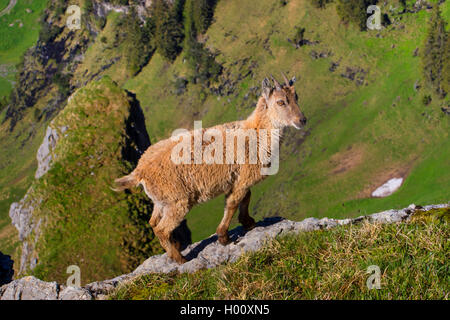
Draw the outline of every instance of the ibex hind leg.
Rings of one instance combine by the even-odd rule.
[[[149,220],[150,225],[153,229],[157,226],[160,221],[162,217],[163,212],[163,208],[161,205],[155,204],[152,212],[150,222]]]
[[[173,239],[172,234],[173,232],[180,224],[189,210],[189,207],[183,203],[175,203],[177,204],[165,205],[164,208],[161,220],[158,223],[153,230],[158,238],[162,246],[166,251],[169,257],[177,262],[181,264],[187,261],[181,254],[180,249],[179,251],[180,245]]]

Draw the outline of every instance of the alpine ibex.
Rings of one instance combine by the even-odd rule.
[[[224,216],[217,229],[218,241],[225,246],[229,241],[227,230],[235,212],[239,206],[239,221],[247,231],[255,226],[255,220],[249,216],[248,209],[251,193],[249,188],[264,179],[268,175],[261,170],[271,165],[270,160],[260,154],[256,162],[250,162],[250,138],[256,137],[256,145],[263,149],[269,157],[274,153],[274,142],[278,142],[280,130],[289,125],[299,129],[306,123],[306,119],[298,107],[297,95],[294,87],[295,77],[289,81],[283,73],[285,83],[281,84],[272,76],[274,88],[266,77],[262,83],[262,93],[252,114],[245,120],[222,124],[208,129],[198,129],[163,140],[149,147],[140,159],[136,168],[131,174],[116,180],[116,192],[141,184],[148,197],[154,202],[154,209],[150,220],[150,224],[163,247],[171,258],[180,263],[187,262],[180,252],[180,245],[172,237],[172,232],[183,220],[185,216],[195,204],[205,202],[224,193],[226,198]],[[215,149],[210,155],[222,160],[232,154],[232,159],[236,160],[234,149],[235,138],[239,139],[244,133],[245,161],[240,163],[232,162],[200,162],[195,160],[213,144],[218,142],[217,137],[227,137],[229,143],[232,139],[232,150]],[[183,151],[186,162],[174,161],[174,153],[177,157],[180,152],[174,152],[180,140],[188,136],[189,147],[197,145],[200,151],[189,148]],[[274,131],[278,133],[269,137],[270,143],[260,134],[264,131]],[[215,132],[214,137],[204,138],[209,132]],[[196,135],[201,137],[200,146],[195,140]],[[230,138],[230,132],[235,134]]]

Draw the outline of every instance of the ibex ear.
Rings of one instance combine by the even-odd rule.
[[[268,101],[269,99],[272,88],[272,87],[269,80],[267,78],[264,78],[263,82],[262,80],[262,95],[265,100]]]
[[[292,86],[296,81],[297,80],[295,76],[294,75],[290,81],[289,79],[289,86]]]

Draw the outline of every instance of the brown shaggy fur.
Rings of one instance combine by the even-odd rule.
[[[255,226],[255,220],[249,216],[248,209],[251,194],[249,188],[265,178],[261,173],[262,164],[259,158],[256,164],[249,164],[247,148],[245,164],[226,164],[224,151],[224,164],[194,164],[194,150],[191,155],[192,164],[175,164],[171,159],[172,148],[180,142],[176,139],[165,139],[148,148],[141,158],[136,168],[131,174],[116,180],[117,191],[136,186],[142,185],[146,193],[154,203],[154,209],[150,222],[151,227],[170,257],[179,263],[186,261],[179,251],[179,244],[172,239],[172,232],[182,221],[193,206],[209,200],[224,193],[226,197],[224,216],[217,229],[218,238],[221,244],[225,245],[230,241],[227,232],[232,218],[238,207],[240,212],[238,219],[247,231]],[[233,122],[213,127],[223,133],[224,141],[226,138],[226,130],[248,129],[254,130],[258,133],[260,129],[282,129],[287,126],[293,126],[299,129],[306,121],[297,104],[297,99],[292,79],[289,83],[285,77],[286,84],[280,85],[274,78],[274,89],[266,78],[263,82],[263,92],[254,111],[246,120]],[[202,140],[202,151],[212,142]],[[196,129],[204,132],[208,129]],[[193,137],[191,141],[193,147]],[[268,145],[270,150],[270,141]]]

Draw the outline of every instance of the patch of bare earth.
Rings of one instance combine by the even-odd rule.
[[[346,150],[336,153],[331,157],[329,161],[332,167],[331,174],[335,175],[342,174],[346,172],[350,171],[358,166],[363,162],[364,156],[364,146],[349,146]]]
[[[15,228],[12,224],[9,224],[7,225],[1,229],[0,230],[0,238],[2,241],[6,241],[9,239],[11,239],[16,236],[16,232],[17,232]]]

